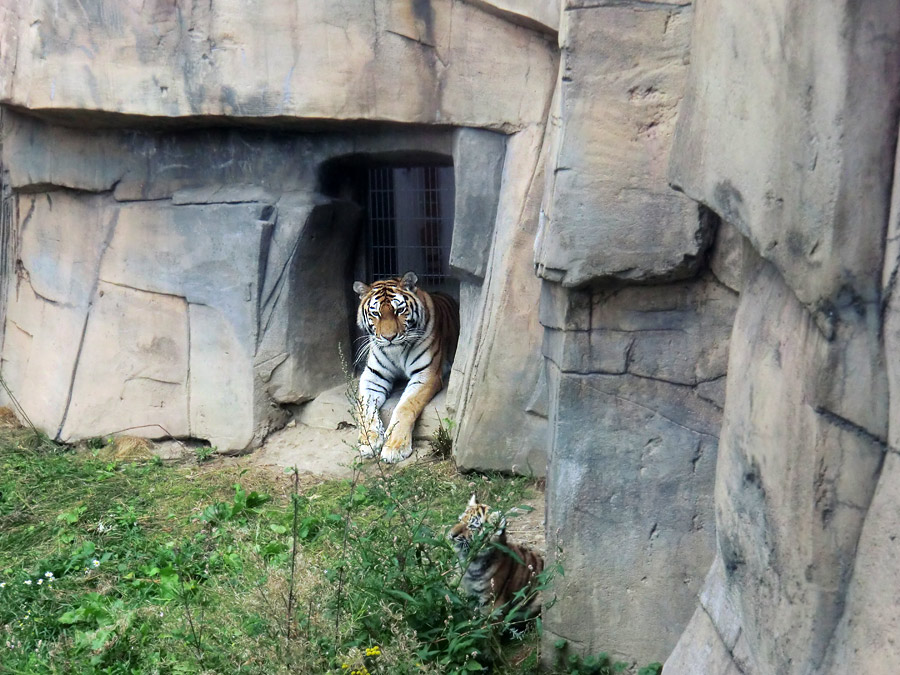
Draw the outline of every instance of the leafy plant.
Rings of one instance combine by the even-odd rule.
[[[195,457],[199,465],[210,460],[214,457],[217,452],[217,447],[208,445],[199,445],[194,448]]]
[[[570,651],[568,641],[561,638],[554,641],[554,647],[556,654],[556,665],[557,671],[569,675],[613,675],[620,673],[632,672],[628,663],[623,661],[613,661],[607,653],[603,652],[596,655],[583,655]],[[662,663],[655,662],[638,669],[637,675],[660,675],[663,667]]]
[[[434,456],[439,459],[443,460],[450,459],[452,455],[452,432],[456,422],[449,418],[438,418],[438,427],[435,431],[432,437],[428,442]]]
[[[639,669],[637,675],[659,675],[662,673],[663,663],[655,662],[650,664]]]
[[[88,449],[93,451],[97,451],[101,449],[107,445],[107,440],[101,437],[94,437],[85,440],[85,444]]]
[[[378,477],[365,486],[352,483],[343,504],[345,543],[326,575],[336,590],[329,608],[334,617],[334,643],[357,645],[384,642],[399,634],[415,636],[411,659],[391,664],[399,673],[415,670],[415,663],[430,664],[441,673],[456,674],[490,669],[503,663],[503,643],[514,627],[507,620],[504,611],[486,612],[479,609],[461,590],[456,553],[444,535],[448,522],[432,509],[433,501],[421,485],[404,480],[402,472],[390,473],[380,468]],[[547,588],[552,572],[548,571],[539,578],[536,592]],[[371,527],[373,514],[377,519],[378,527]],[[481,543],[490,546],[486,537]]]
[[[246,516],[258,514],[261,506],[270,500],[270,496],[253,491],[248,494],[239,484],[234,484],[235,495],[231,502],[220,502],[206,507],[200,517],[202,521],[215,525],[235,520],[246,519]]]

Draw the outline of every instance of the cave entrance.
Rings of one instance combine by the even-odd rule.
[[[381,154],[356,154],[337,157],[322,164],[319,172],[319,192],[332,199],[332,207],[345,205],[337,210],[344,214],[342,223],[331,222],[331,234],[341,230],[347,256],[344,275],[331,277],[335,285],[340,277],[346,304],[348,324],[345,330],[351,344],[352,370],[358,373],[365,364],[360,346],[364,337],[355,322],[359,299],[352,289],[354,280],[369,284],[382,279],[398,277],[409,271],[417,274],[419,287],[429,292],[442,292],[460,300],[460,281],[453,276],[450,263],[456,210],[454,166],[450,155],[431,152],[390,152]],[[299,421],[307,425],[335,428],[355,422],[348,414],[345,383],[319,395],[300,412]],[[446,415],[441,402],[428,409],[436,421]],[[430,436],[435,420],[430,426],[417,427],[419,433]],[[402,381],[395,388],[395,399],[403,386]]]
[[[450,276],[449,261],[454,215],[454,178],[452,166],[427,165],[372,166],[367,170],[365,233],[363,244],[364,277],[367,282],[400,276],[408,271],[416,272],[421,286],[430,291],[439,290],[458,297],[458,283]]]
[[[453,162],[449,155],[431,152],[390,152],[375,155],[363,154],[346,155],[326,161],[320,169],[320,192],[337,200],[353,202],[361,211],[354,228],[355,236],[347,244],[353,251],[344,281],[350,315],[355,318],[358,299],[352,290],[353,282],[359,280],[368,284],[381,279],[401,276],[408,271],[415,272],[423,289],[427,291],[441,291],[459,300],[459,280],[452,275],[450,261],[455,218],[455,182]]]

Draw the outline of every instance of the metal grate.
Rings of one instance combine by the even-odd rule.
[[[415,167],[382,167],[370,169],[368,177],[368,271],[372,280],[396,277],[410,270],[415,272],[424,286],[437,287],[449,278],[449,254],[452,231],[454,198],[453,167],[419,166]]]

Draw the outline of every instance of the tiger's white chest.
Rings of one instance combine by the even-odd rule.
[[[372,343],[371,350],[378,353],[373,355],[383,369],[387,370],[389,375],[396,378],[403,378],[408,379],[412,371],[413,359],[410,358],[413,351],[416,347],[417,343],[410,344],[390,345],[381,346]]]

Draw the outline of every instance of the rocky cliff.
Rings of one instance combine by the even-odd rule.
[[[893,477],[896,442],[893,288],[897,260],[893,242],[896,215],[891,212],[900,93],[900,4],[893,2],[794,3],[769,0],[737,3],[711,2],[696,8],[690,76],[675,135],[671,175],[674,184],[721,215],[744,237],[743,287],[733,332],[716,482],[717,553],[691,624],[666,664],[666,673],[888,673],[896,659],[896,586],[888,559],[897,553]]]

